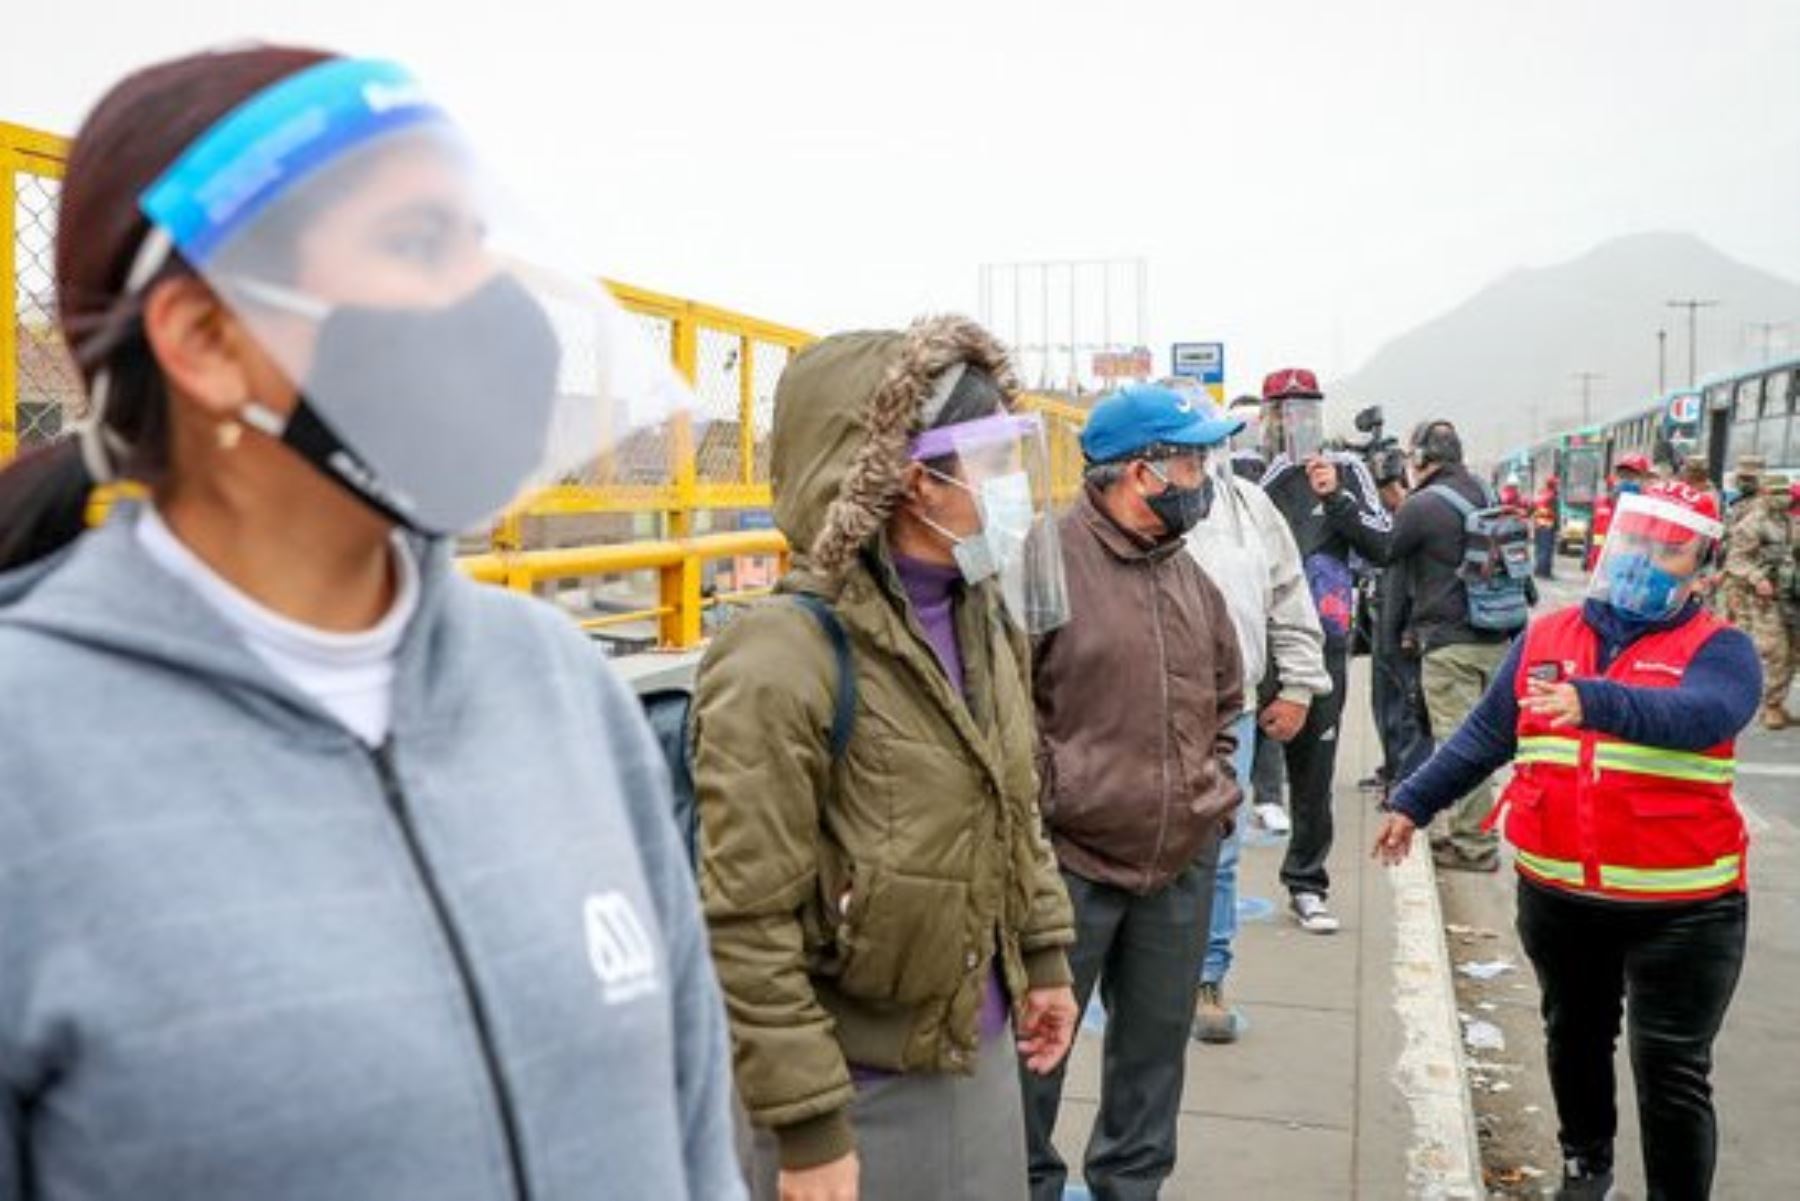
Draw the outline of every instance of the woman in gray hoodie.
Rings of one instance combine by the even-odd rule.
[[[130,76],[101,103],[74,144],[62,193],[56,267],[60,320],[92,393],[84,434],[17,463],[0,480],[0,1201],[363,1198],[735,1198],[743,1192],[731,1147],[727,1037],[690,876],[668,809],[666,773],[635,702],[568,622],[547,607],[463,580],[450,563],[448,534],[476,523],[525,480],[574,376],[529,276],[486,248],[452,130],[397,67],[267,47],[179,59]],[[138,482],[145,502],[116,504],[105,527],[82,534],[81,514],[96,478]]]

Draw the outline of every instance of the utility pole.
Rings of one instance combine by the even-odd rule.
[[[1749,327],[1760,331],[1762,336],[1762,365],[1767,365],[1771,362],[1772,334],[1774,330],[1784,327],[1786,323],[1764,321],[1747,323]]]
[[[1697,312],[1700,308],[1713,307],[1721,303],[1716,299],[1687,298],[1666,301],[1667,307],[1674,308],[1685,308],[1688,312],[1689,358],[1688,385],[1690,389],[1695,386],[1697,375]]]
[[[1659,328],[1656,335],[1658,347],[1658,397],[1665,395],[1667,390],[1666,379],[1666,349],[1667,333],[1666,329]]]
[[[1572,378],[1580,381],[1582,389],[1582,423],[1584,427],[1591,423],[1590,386],[1593,381],[1600,380],[1605,378],[1604,374],[1584,371],[1574,373]]]

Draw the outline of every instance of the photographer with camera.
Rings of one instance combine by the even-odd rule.
[[[1440,740],[1448,738],[1467,719],[1500,668],[1513,635],[1523,629],[1536,593],[1530,577],[1530,531],[1523,516],[1501,505],[1489,486],[1466,469],[1459,435],[1451,422],[1436,419],[1416,426],[1408,446],[1413,492],[1396,514],[1390,561],[1392,571],[1403,574],[1411,611],[1401,640],[1404,653],[1419,659],[1430,726]],[[1432,847],[1439,867],[1488,873],[1498,868],[1497,835],[1482,828],[1494,801],[1491,788],[1483,782],[1455,803],[1449,836]]]
[[[1403,633],[1410,619],[1410,596],[1406,571],[1391,566],[1374,569],[1367,627],[1371,659],[1371,703],[1384,758],[1371,777],[1359,782],[1360,787],[1378,791],[1384,801],[1393,789],[1430,756],[1434,746],[1423,693],[1419,660],[1402,652]],[[1391,513],[1396,513],[1407,497],[1407,456],[1394,438],[1383,436],[1383,414],[1378,405],[1357,413],[1356,428],[1370,435],[1364,450],[1383,505]]]

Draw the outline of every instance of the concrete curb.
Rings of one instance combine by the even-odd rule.
[[[1395,909],[1394,1000],[1405,1043],[1391,1077],[1411,1110],[1413,1130],[1406,1157],[1409,1195],[1422,1201],[1480,1201],[1487,1197],[1451,969],[1433,863],[1423,837],[1406,861],[1390,873]]]

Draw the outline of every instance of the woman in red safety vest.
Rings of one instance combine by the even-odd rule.
[[[1735,989],[1745,950],[1747,834],[1733,797],[1735,738],[1757,713],[1761,670],[1749,638],[1705,611],[1695,591],[1713,567],[1723,531],[1713,496],[1679,481],[1658,481],[1620,499],[1585,602],[1533,620],[1473,714],[1395,794],[1374,848],[1377,858],[1396,864],[1408,855],[1415,830],[1510,760],[1515,771],[1492,817],[1516,851],[1519,932],[1542,989],[1549,1067],[1565,1161],[1560,1199],[1603,1198],[1610,1188],[1616,1119],[1613,1055],[1625,997],[1630,996],[1629,1030],[1650,1199],[1704,1199],[1710,1192],[1718,1140],[1710,1089],[1711,1047]]]

